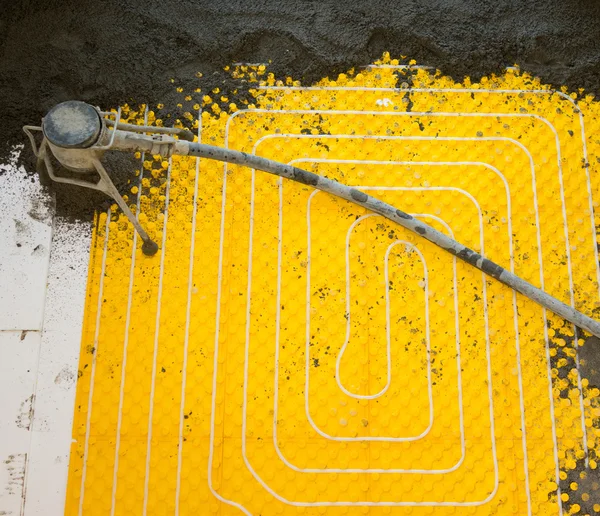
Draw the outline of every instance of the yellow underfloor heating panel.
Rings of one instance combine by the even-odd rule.
[[[581,331],[419,237],[377,215],[325,193],[263,173],[212,161],[139,155],[139,169],[127,199],[162,250],[153,258],[145,257],[129,222],[115,207],[97,217],[92,248],[66,507],[68,515],[323,515],[555,515],[600,513],[598,458],[600,439],[598,377],[590,376],[583,351],[600,344]],[[231,70],[241,89],[235,99],[218,92],[180,92],[200,140],[292,164],[353,186],[410,213],[587,314],[600,318],[596,229],[600,223],[600,108],[590,97],[551,90],[517,69],[474,83],[459,83],[408,62],[385,57],[375,64],[305,88],[291,79],[278,81],[261,66]],[[151,106],[124,110],[130,122],[168,125]]]

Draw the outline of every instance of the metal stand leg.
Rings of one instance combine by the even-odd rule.
[[[50,156],[49,147],[47,139],[44,136],[38,149],[32,131],[37,131],[41,132],[42,128],[34,126],[26,126],[23,128],[31,142],[32,148],[34,153],[37,158],[37,167],[41,183],[47,172],[48,179],[60,183],[69,184],[100,191],[114,199],[122,210],[132,223],[143,241],[142,250],[145,255],[152,256],[156,254],[159,248],[157,244],[153,241],[150,238],[130,209],[114,185],[107,171],[98,159],[92,159],[91,162],[100,176],[100,180],[96,183],[94,183],[80,179],[63,177],[57,176],[54,172]]]
[[[144,242],[142,248],[143,253],[149,256],[155,255],[159,248],[157,244],[153,241],[150,238],[139,222],[137,218],[131,211],[127,204],[117,190],[104,167],[98,160],[94,160],[93,162],[96,169],[100,176],[101,180],[98,184],[98,189],[110,196],[115,200],[121,209],[129,219]]]

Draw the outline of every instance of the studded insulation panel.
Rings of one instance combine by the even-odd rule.
[[[597,454],[600,443],[598,382],[591,364],[599,343],[511,290],[388,220],[311,188],[236,166],[182,157],[140,156],[141,166],[128,200],[162,250],[153,258],[145,257],[128,221],[114,208],[98,216],[92,250],[67,499],[67,514],[272,514],[523,515],[592,514],[600,512]],[[199,99],[191,116],[201,140],[292,164],[362,189],[423,220],[587,314],[599,316],[597,235],[600,174],[599,107],[591,99],[554,91],[515,71],[474,84],[460,83],[386,58],[372,67],[306,88],[290,80],[278,83],[260,68],[238,68],[233,75],[253,87],[254,103],[239,107],[216,91]],[[130,121],[160,123],[152,109],[124,109]]]

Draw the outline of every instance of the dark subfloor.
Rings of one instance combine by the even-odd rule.
[[[416,59],[421,64],[432,65],[459,80],[466,74],[476,78],[515,63],[549,83],[600,92],[600,3],[594,0],[553,0],[524,2],[520,0],[365,0],[344,1],[338,0],[228,0],[220,3],[203,0],[101,0],[49,0],[42,2],[19,0],[4,4],[0,22],[0,145],[22,141],[21,125],[39,121],[40,115],[58,101],[76,98],[107,107],[128,101],[166,101],[173,90],[169,77],[181,84],[196,82],[195,73],[201,71],[205,88],[227,81],[222,67],[235,61],[273,61],[269,69],[280,75],[291,75],[308,83],[333,72],[380,58],[383,51]]]
[[[352,66],[368,64],[388,50],[394,58],[403,55],[436,68],[458,80],[467,75],[475,79],[515,63],[549,83],[598,93],[600,72],[600,3],[593,0],[526,2],[519,0],[355,0],[351,2],[336,0],[228,0],[220,3],[203,0],[102,0],[48,0],[42,3],[29,0],[18,0],[5,4],[0,19],[0,160],[6,159],[13,144],[24,142],[22,124],[39,124],[42,115],[57,102],[76,98],[107,108],[128,102],[143,103],[165,102],[165,109],[177,110],[172,80],[187,91],[192,84],[207,91],[217,86],[224,92],[236,86],[222,67],[237,61],[270,62],[269,69],[279,76],[290,75],[306,84]],[[66,216],[89,219],[102,196],[62,186],[57,189],[57,210]],[[21,155],[28,169],[33,168],[29,149]],[[126,186],[127,178],[118,178],[117,182]]]

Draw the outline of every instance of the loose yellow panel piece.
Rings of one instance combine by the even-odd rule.
[[[114,207],[97,217],[92,249],[66,508],[67,514],[126,514],[539,515],[594,514],[600,510],[600,481],[597,464],[600,441],[600,408],[597,378],[588,378],[577,347],[599,345],[586,334],[411,232],[357,206],[306,186],[242,167],[182,157],[139,156],[139,169],[129,201],[162,250],[153,258],[144,256],[130,224]],[[462,84],[386,57],[373,65],[306,88],[290,79],[279,83],[261,67],[237,67],[232,75],[250,85],[254,103],[239,108],[219,91],[185,97],[198,99],[193,120],[201,141],[263,156],[342,181],[406,211],[591,316],[600,316],[597,243],[600,142],[600,108],[592,99],[551,90],[516,70],[472,84],[468,79]],[[151,109],[123,111],[131,122],[162,124]]]

